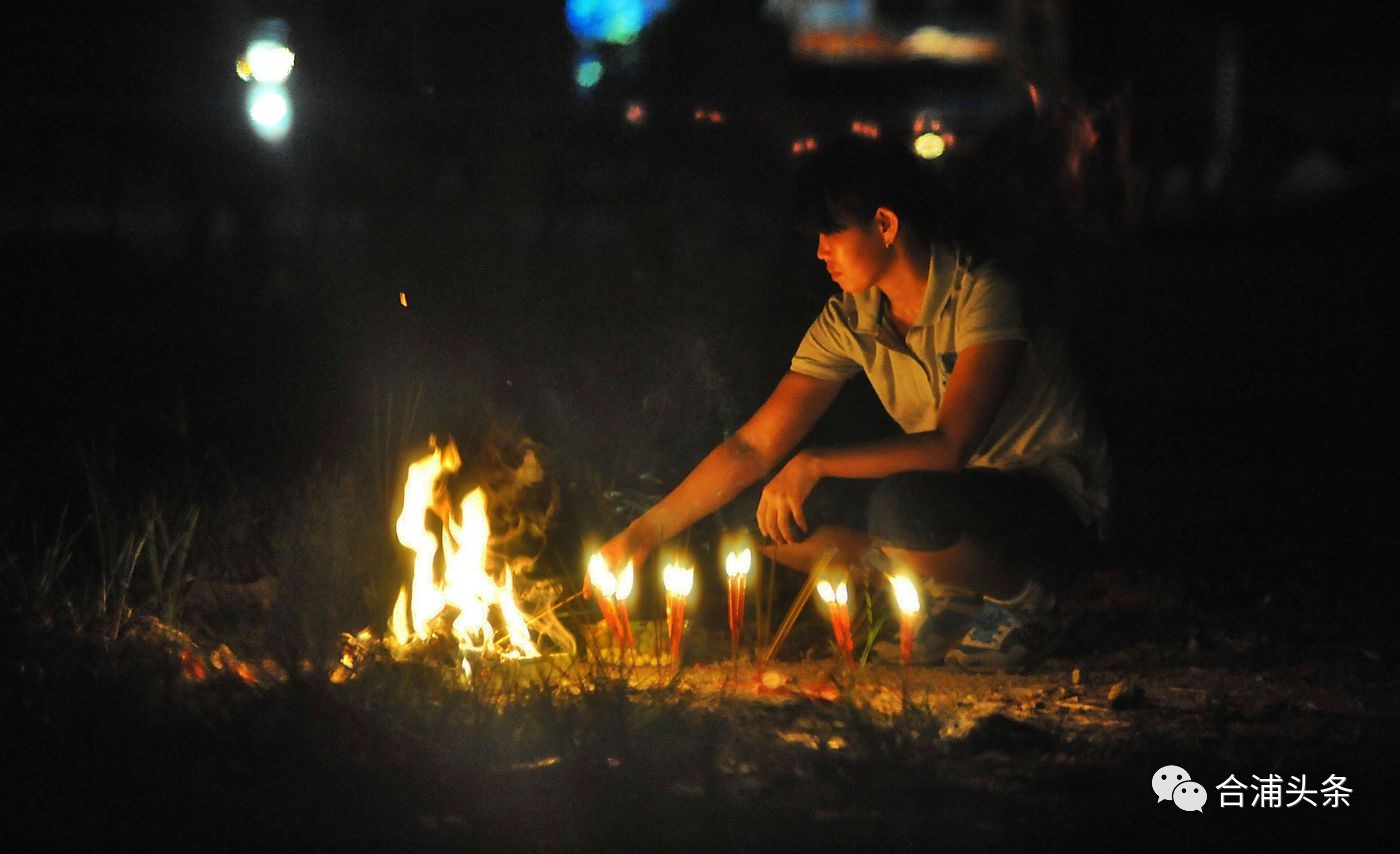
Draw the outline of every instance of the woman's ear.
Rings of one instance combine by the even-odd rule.
[[[891,248],[898,237],[900,224],[898,215],[887,207],[878,207],[875,213],[874,224],[883,241],[886,248]]]

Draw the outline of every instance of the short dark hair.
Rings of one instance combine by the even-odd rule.
[[[825,141],[797,164],[793,184],[793,200],[797,225],[827,235],[854,226],[862,227],[870,224],[878,207],[885,207],[893,211],[914,234],[927,239],[943,233],[944,218],[938,209],[946,193],[933,169],[916,157],[910,148],[882,138],[874,139],[849,135]]]

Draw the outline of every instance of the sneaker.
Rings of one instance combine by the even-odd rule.
[[[949,666],[972,672],[986,672],[1018,670],[1030,665],[1052,651],[1064,636],[1052,597],[1038,614],[1022,608],[1011,607],[988,600],[984,604],[981,612],[956,647],[947,653],[945,661]]]
[[[924,614],[915,631],[914,646],[910,663],[918,665],[935,665],[943,663],[946,655],[968,631],[983,607],[983,596],[970,591],[936,587],[926,583]],[[875,650],[882,658],[892,661],[901,661],[898,641],[877,643]]]

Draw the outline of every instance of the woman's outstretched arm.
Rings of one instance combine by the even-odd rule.
[[[616,569],[631,559],[637,566],[666,539],[679,534],[700,519],[721,508],[764,475],[792,451],[834,401],[843,382],[820,379],[789,371],[754,415],[733,434],[714,448],[671,492],[599,549],[608,565]]]

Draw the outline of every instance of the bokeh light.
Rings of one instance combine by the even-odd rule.
[[[294,53],[284,44],[271,40],[259,40],[251,43],[239,64],[239,74],[246,80],[250,78],[259,83],[284,83],[290,75],[295,61]]]
[[[273,142],[286,138],[291,122],[291,103],[286,91],[282,86],[274,84],[260,84],[249,90],[247,101],[247,111],[255,130],[262,139]]]
[[[943,137],[936,133],[929,131],[920,135],[914,140],[913,147],[917,155],[924,159],[935,159],[943,155],[946,149],[946,143]]]
[[[603,76],[603,64],[595,57],[586,57],[579,62],[575,72],[575,81],[579,87],[587,89],[596,86]]]
[[[669,5],[669,0],[567,0],[565,7],[566,17],[570,28],[576,37],[584,41],[599,41],[617,44],[627,44],[635,41],[642,30],[655,16]]]

